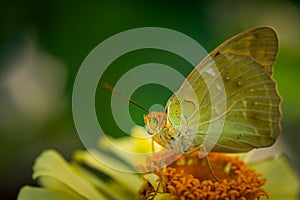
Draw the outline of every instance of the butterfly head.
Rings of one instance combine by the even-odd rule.
[[[154,135],[160,132],[166,125],[166,113],[162,112],[151,112],[148,114],[144,115],[144,121],[147,132],[151,135]]]

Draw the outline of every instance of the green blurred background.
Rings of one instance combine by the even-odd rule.
[[[300,4],[296,1],[183,1],[123,1],[119,0],[107,1],[35,1],[20,1],[2,2],[0,10],[0,123],[0,175],[1,179],[0,186],[1,199],[15,199],[18,189],[25,184],[33,184],[31,177],[31,168],[35,158],[43,149],[54,148],[60,151],[66,158],[70,158],[73,151],[78,148],[84,148],[76,132],[72,117],[71,105],[72,89],[76,73],[85,57],[94,47],[107,38],[122,31],[134,28],[152,26],[170,28],[181,32],[195,39],[209,51],[228,38],[244,30],[258,26],[272,26],[278,33],[280,40],[280,52],[276,63],[274,76],[278,83],[278,88],[283,98],[282,110],[283,114],[283,132],[280,138],[282,151],[288,154],[294,167],[300,170],[300,162],[297,158],[300,151],[299,141],[300,137],[300,94],[299,89],[300,79]],[[186,76],[192,68],[185,61],[170,53],[157,50],[139,50],[122,56],[113,63],[104,74],[102,80],[114,85],[123,73],[137,65],[152,62],[167,64],[177,69]],[[146,85],[138,89],[131,97],[148,109],[151,104],[158,103],[164,105],[172,93],[167,89],[156,85]],[[110,133],[114,136],[124,135],[114,122],[109,109],[111,92],[99,89],[96,95],[96,104],[97,112],[108,117],[99,119],[106,133]],[[131,114],[137,124],[143,125],[142,118],[143,112],[130,105]]]

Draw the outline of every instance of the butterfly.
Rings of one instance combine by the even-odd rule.
[[[165,112],[151,112],[144,115],[144,121],[147,132],[153,136],[153,140],[163,146],[180,153],[186,154],[202,148],[206,149],[210,146],[209,151],[231,153],[246,152],[255,148],[259,148],[271,146],[276,140],[281,131],[280,123],[281,119],[281,113],[280,109],[281,99],[276,89],[276,84],[272,77],[273,66],[278,52],[278,38],[275,31],[269,27],[258,27],[241,33],[225,41],[202,60],[191,72],[175,93],[171,97],[168,101],[165,108]],[[217,129],[209,129],[211,125]],[[217,81],[217,73],[220,77]]]

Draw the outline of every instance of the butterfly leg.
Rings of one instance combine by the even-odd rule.
[[[154,140],[152,136],[151,143],[152,153],[154,156],[155,152]]]
[[[217,174],[215,174],[210,161],[209,160],[208,153],[206,156],[206,160],[211,173],[212,173],[212,174],[216,181],[220,182],[220,179],[215,175]]]
[[[209,153],[205,152],[206,155],[205,156],[207,163],[207,164],[209,168],[211,173],[216,181],[220,182],[220,180],[216,175],[214,172],[212,165],[209,159],[208,154]],[[203,146],[204,151],[206,151],[206,149],[204,145]],[[201,153],[199,150],[199,157],[202,158],[202,156],[200,156],[200,152]]]
[[[152,194],[152,198],[151,199],[153,200],[158,192],[161,186],[163,174],[164,164],[165,155],[162,155],[162,157],[159,169],[160,171],[160,175],[159,182],[155,190],[154,194]]]

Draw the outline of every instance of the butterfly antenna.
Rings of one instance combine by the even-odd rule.
[[[116,89],[109,85],[110,84],[105,83],[101,83],[102,87],[108,89],[114,94],[115,94],[128,101],[134,105],[138,107],[147,113],[150,113],[147,110],[138,103],[136,102],[124,95]]]

